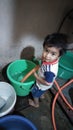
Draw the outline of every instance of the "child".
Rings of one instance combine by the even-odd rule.
[[[46,91],[47,90],[51,88],[53,84],[56,77],[57,77],[58,69],[59,58],[66,52],[67,46],[67,38],[64,34],[58,33],[53,33],[53,34],[46,36],[46,37],[43,44],[42,60],[42,63],[38,71],[38,75],[35,71],[34,75],[36,79],[36,83],[33,86],[31,90],[31,92],[33,99],[29,99],[29,105],[30,105],[37,108],[38,106],[39,108],[39,98],[43,96],[43,95]]]

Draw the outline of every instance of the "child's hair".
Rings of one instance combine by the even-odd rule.
[[[55,47],[60,49],[60,56],[64,54],[66,52],[67,48],[67,36],[65,34],[59,33],[54,33],[50,35],[48,35],[46,36],[43,44],[43,47],[47,46],[48,47]]]

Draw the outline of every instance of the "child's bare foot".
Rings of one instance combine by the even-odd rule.
[[[38,108],[39,106],[39,104],[35,104],[33,100],[31,99],[29,99],[29,105],[34,106],[32,107]]]

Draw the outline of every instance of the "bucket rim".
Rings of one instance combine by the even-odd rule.
[[[60,63],[59,62],[59,66],[68,71],[73,72],[73,69],[68,68],[64,66]]]
[[[17,120],[20,120],[24,122],[28,125],[34,130],[37,130],[36,126],[34,125],[32,121],[25,117],[20,115],[14,115],[16,114],[12,115],[8,115],[3,117],[1,117],[0,122],[0,124],[5,122],[6,120],[6,122],[11,120],[12,118],[13,121]],[[14,119],[15,119],[15,120],[14,120]]]
[[[13,82],[19,85],[25,85],[23,84],[27,85],[27,82],[19,82],[13,79],[9,74],[9,70],[12,65],[17,62],[21,61],[25,61],[30,62],[35,66],[37,65],[33,62],[29,60],[23,59],[19,59],[17,60],[16,60],[10,63],[7,69],[7,75],[11,82]],[[33,81],[29,81],[28,84],[29,86],[29,84],[33,84],[35,82]]]
[[[73,68],[68,68],[68,67],[63,65],[63,60],[61,64],[61,61],[64,55],[65,56],[71,56],[73,59],[73,52],[69,51],[68,51],[60,58],[59,65],[59,66],[63,68],[68,71],[73,72]]]
[[[17,100],[17,96],[15,90],[12,85],[6,82],[2,81],[0,83],[4,85],[5,84],[9,86],[10,87],[12,88],[10,88],[14,93],[14,101],[11,106],[10,108],[9,108],[5,111],[1,113],[0,111],[0,117],[7,115],[10,111],[11,112],[15,105]]]

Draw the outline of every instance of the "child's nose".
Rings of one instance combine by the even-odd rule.
[[[48,57],[51,57],[51,54],[49,53],[48,52],[46,56]]]

